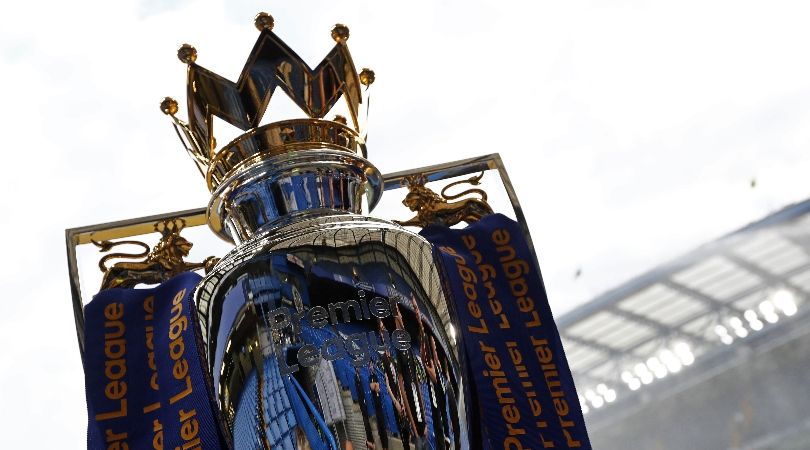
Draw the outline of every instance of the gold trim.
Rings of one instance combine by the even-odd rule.
[[[252,130],[240,136],[221,149],[211,161],[206,176],[207,188],[212,192],[225,180],[242,168],[257,161],[289,152],[328,149],[337,150],[361,156],[365,155],[365,145],[356,131],[346,125],[333,121],[314,119],[294,119],[269,124]]]
[[[183,260],[188,255],[193,244],[179,234],[187,224],[182,218],[153,223],[153,231],[161,233],[161,238],[155,246],[151,248],[141,241],[129,240],[115,242],[108,240],[90,240],[103,252],[108,252],[118,245],[137,245],[144,248],[144,252],[139,254],[117,253],[110,253],[102,257],[99,262],[99,268],[104,274],[101,286],[101,290],[112,288],[129,288],[141,283],[148,284],[158,284],[186,271],[195,270],[204,268],[207,273],[220,259],[212,256],[199,263],[189,263]],[[108,267],[105,262],[114,259],[137,259],[144,258],[140,261],[118,261]]]
[[[322,119],[342,97],[347,102],[355,130],[359,133],[360,127],[358,116],[363,99],[362,89],[367,89],[374,72],[364,71],[364,84],[356,69],[346,43],[349,36],[349,28],[338,23],[331,32],[336,43],[332,49],[316,67],[312,68],[272,31],[275,20],[269,14],[259,13],[254,22],[260,34],[237,81],[233,82],[197,64],[197,49],[185,43],[178,51],[178,58],[188,65],[187,82],[188,120],[187,128],[196,143],[202,146],[194,152],[211,157],[216,152],[213,125],[213,115],[218,117],[236,127],[246,131],[258,127],[273,95],[277,88],[283,91],[299,106],[309,118]]]
[[[95,241],[103,241],[126,238],[136,236],[149,234],[155,232],[154,225],[157,221],[150,221],[146,221],[120,225],[110,224],[99,225],[98,227],[103,227],[106,225],[113,225],[112,227],[78,233],[75,236],[77,245],[89,244]],[[178,216],[172,216],[173,219],[183,220],[187,227],[193,227],[205,225],[207,221],[204,207],[200,213],[192,214],[185,214]]]
[[[366,157],[364,139],[369,87],[374,82],[375,73],[367,68],[358,73],[348,48],[349,27],[337,23],[330,32],[335,44],[320,63],[312,68],[273,32],[275,18],[262,11],[254,19],[254,25],[260,33],[237,80],[232,81],[197,64],[197,50],[189,44],[183,44],[177,51],[177,58],[187,65],[187,123],[177,118],[178,103],[167,97],[161,104],[161,110],[171,117],[179,138],[205,178],[211,192],[246,161],[258,153],[265,152],[274,155],[289,151],[306,150],[305,146],[322,149],[346,150]],[[302,138],[293,132],[291,141],[267,142],[253,148],[247,148],[235,144],[261,138],[260,133],[265,133],[265,139],[282,124],[301,124],[308,120],[330,122],[323,119],[341,98],[347,102],[351,123],[337,136],[306,134]],[[299,106],[308,118],[297,121],[285,121],[263,126],[259,125],[276,90],[281,90]],[[244,135],[218,151],[213,126],[214,115],[244,131]],[[366,111],[360,111],[364,103]]]
[[[265,30],[272,31],[274,24],[274,20],[273,16],[265,12],[260,12],[255,16],[254,21],[254,26],[260,31]]]
[[[445,186],[439,194],[426,187],[427,177],[422,174],[416,174],[405,177],[402,181],[403,186],[407,186],[409,191],[402,203],[417,214],[407,221],[393,221],[404,226],[410,226],[425,227],[431,225],[441,225],[450,227],[463,221],[469,224],[476,222],[485,216],[494,213],[487,201],[487,194],[483,189],[477,188],[467,189],[457,194],[447,194],[448,189],[462,184],[479,185],[484,173],[484,170],[480,174],[467,179],[453,182]],[[466,198],[453,202],[449,202],[464,196],[477,194],[480,198]]]

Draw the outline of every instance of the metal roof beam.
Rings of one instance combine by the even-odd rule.
[[[772,286],[786,286],[793,290],[806,296],[810,296],[810,293],[801,287],[789,281],[789,278],[796,269],[788,272],[784,276],[780,276],[773,273],[750,261],[730,252],[724,252],[723,256],[744,269],[756,274]],[[808,266],[807,264],[800,267],[803,269]]]
[[[682,323],[675,326],[670,326],[633,312],[624,310],[618,308],[610,309],[611,313],[621,316],[625,318],[642,324],[657,330],[660,334],[661,337],[670,337],[674,335],[682,337],[688,340],[697,341],[704,344],[711,343],[707,339],[702,336],[687,332],[679,328],[684,324]],[[701,312],[698,317],[704,315]]]
[[[810,234],[793,234],[785,232],[782,232],[778,234],[781,238],[786,240],[792,244],[795,245],[801,249],[805,255],[810,256]]]
[[[566,340],[576,344],[590,347],[608,355],[612,357],[621,357],[625,354],[618,350],[611,347],[592,340],[573,336],[569,334],[565,334],[562,338]]]
[[[700,301],[709,307],[713,311],[717,312],[726,311],[732,311],[742,315],[742,311],[728,303],[725,303],[715,298],[709,296],[697,290],[675,281],[671,279],[665,279],[660,281],[660,283],[673,290],[682,294],[693,298]]]
[[[591,385],[596,385],[600,383],[603,383],[610,387],[611,387],[617,383],[617,379],[613,379],[582,373],[584,374],[575,374],[577,384],[579,392],[584,392],[585,388]]]

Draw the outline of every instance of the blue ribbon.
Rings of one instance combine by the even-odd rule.
[[[481,424],[480,428],[471,423],[471,434],[479,433],[483,449],[591,448],[573,380],[551,312],[540,273],[519,224],[502,215],[495,213],[462,230],[433,226],[424,229],[421,234],[433,243],[437,259],[442,262],[443,281],[452,298],[452,303],[461,327],[460,338],[464,353],[463,359],[473,405],[472,415]]]
[[[210,380],[200,352],[200,340],[195,308],[191,296],[201,277],[193,273],[184,273],[152,289],[111,289],[100,292],[85,308],[85,379],[88,410],[88,450],[106,449],[110,450],[143,449],[219,450],[228,448],[219,419]]]

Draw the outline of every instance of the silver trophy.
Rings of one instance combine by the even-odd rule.
[[[430,243],[404,226],[469,224],[492,212],[486,192],[477,186],[484,171],[498,170],[515,217],[525,225],[516,198],[497,154],[385,176],[367,159],[364,124],[373,72],[367,68],[357,72],[347,48],[349,28],[337,24],[331,32],[336,45],[314,70],[272,32],[273,18],[262,12],[254,21],[261,34],[238,81],[234,83],[196,64],[196,49],[185,44],[177,54],[188,66],[188,122],[177,119],[178,102],[166,97],[160,107],[171,118],[184,146],[205,177],[212,195],[208,208],[68,230],[68,252],[79,341],[83,346],[81,290],[77,268],[76,246],[92,242],[105,251],[117,244],[109,240],[157,231],[163,236],[142,261],[102,265],[102,289],[162,281],[179,272],[203,268],[207,271],[195,294],[204,352],[223,423],[235,449],[466,449],[476,447],[469,387],[460,363],[455,315],[445,293]],[[179,236],[181,228],[205,224],[234,247],[222,260],[210,257],[197,264],[183,262],[192,244]],[[372,209],[388,189],[408,189],[403,203],[415,216],[397,223],[363,215],[364,208]],[[304,118],[259,125],[273,93],[281,90],[308,115]],[[223,119],[246,132],[217,150],[212,116]],[[323,118],[341,97],[347,102],[350,117]],[[437,194],[425,184],[451,178],[456,180]],[[468,186],[461,194],[448,194],[448,188]]]

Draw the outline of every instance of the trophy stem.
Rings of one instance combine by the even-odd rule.
[[[214,192],[208,208],[209,225],[223,239],[240,244],[261,230],[277,227],[300,218],[339,214],[362,214],[362,196],[366,196],[370,210],[377,203],[382,191],[382,176],[372,164],[362,157],[339,150],[312,149],[292,152],[256,160],[236,170],[234,174],[222,182]]]

